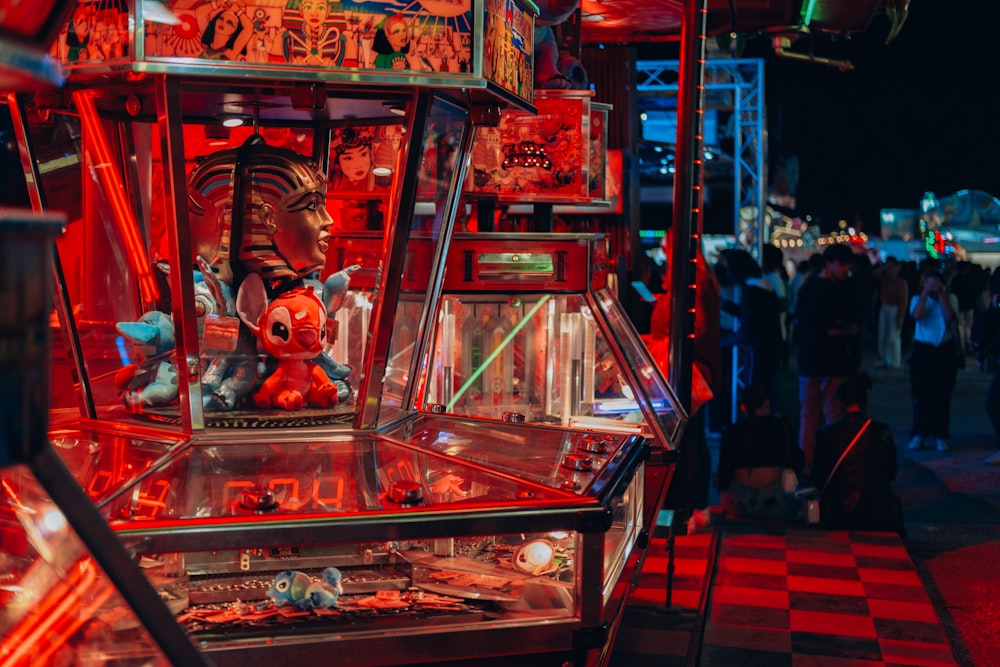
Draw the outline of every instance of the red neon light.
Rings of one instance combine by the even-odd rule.
[[[40,600],[38,606],[19,624],[4,636],[0,645],[0,658],[4,667],[17,667],[47,663],[44,659],[49,657],[69,640],[79,628],[112,593],[110,587],[95,592],[96,597],[85,602],[87,596],[97,583],[97,568],[89,558],[79,562],[77,566],[68,570],[65,579],[57,580]],[[39,561],[34,564],[33,568],[49,566]],[[37,655],[40,650],[44,655]]]
[[[113,221],[126,245],[128,260],[137,277],[141,297],[144,303],[151,304],[159,298],[159,291],[154,279],[151,262],[146,261],[146,247],[139,233],[137,221],[129,204],[124,183],[117,168],[118,162],[114,160],[93,101],[92,93],[88,91],[77,91],[72,94],[74,103],[80,116],[88,146],[93,150],[95,159],[90,159],[90,165],[99,178],[113,209]]]

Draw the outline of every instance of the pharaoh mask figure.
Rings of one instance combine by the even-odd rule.
[[[240,209],[233,212],[234,238],[239,231],[239,259],[248,271],[259,274],[265,282],[306,276],[323,268],[333,220],[326,208],[327,180],[313,161],[291,150],[269,146],[258,136],[254,136],[240,149],[234,171],[234,198]]]

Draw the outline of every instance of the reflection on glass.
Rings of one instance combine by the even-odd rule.
[[[85,547],[62,513],[24,466],[5,468],[0,476],[0,652],[4,665],[106,664],[111,659],[126,659],[125,664],[167,665],[159,649]],[[160,596],[173,611],[180,612],[187,604],[178,581],[174,579],[154,581]],[[127,633],[130,642],[111,647],[106,643],[114,632]]]
[[[578,416],[636,424],[642,421],[641,410],[610,346],[582,297],[559,295],[521,295],[516,298],[481,294],[443,297],[435,343],[435,363],[427,384],[426,404],[443,404],[447,413],[499,418],[506,412],[522,413],[528,421],[568,425]]]
[[[385,378],[382,407],[402,407],[404,393],[414,378],[411,376],[417,345],[423,343],[421,329],[427,294],[433,291],[431,267],[438,245],[448,240],[454,216],[453,198],[457,197],[455,180],[456,160],[466,128],[467,111],[435,98],[429,117],[427,129],[421,146],[414,145],[411,150],[421,150],[421,165],[418,177],[416,210],[411,224],[411,235],[402,290],[396,312]]]

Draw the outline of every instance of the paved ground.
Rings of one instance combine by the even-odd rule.
[[[907,379],[903,373],[882,373],[875,376],[879,384],[873,398],[873,412],[884,416],[893,426],[900,444],[900,474],[896,487],[903,498],[909,532],[905,543],[924,580],[946,628],[951,632],[956,656],[963,664],[981,666],[1000,665],[996,648],[1000,638],[1000,499],[1000,468],[983,465],[983,459],[994,450],[995,442],[984,408],[984,396],[990,377],[969,364],[960,374],[953,401],[953,449],[947,453],[924,450],[912,452],[904,450],[909,438],[909,408]]]
[[[912,413],[908,377],[904,371],[874,370],[870,358],[865,365],[876,383],[870,397],[870,414],[893,426],[899,451],[900,473],[895,486],[903,501],[909,534],[904,542],[953,641],[954,654],[961,664],[979,667],[1000,665],[996,648],[1000,643],[1000,467],[985,466],[982,460],[995,449],[995,441],[983,403],[990,376],[979,372],[971,362],[960,371],[952,405],[952,451],[943,454],[929,449],[913,452],[907,451]],[[797,385],[792,368],[782,377],[789,408],[797,405]],[[797,422],[793,407],[786,416]]]

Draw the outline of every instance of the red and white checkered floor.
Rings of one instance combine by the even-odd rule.
[[[949,640],[901,538],[893,534],[818,530],[806,526],[727,521],[710,532],[676,537],[671,599],[667,607],[667,539],[655,537],[627,611],[610,661],[613,667],[693,665],[799,667],[956,666]]]

